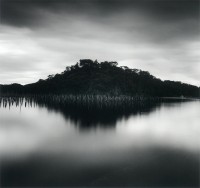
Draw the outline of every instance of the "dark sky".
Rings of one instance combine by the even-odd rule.
[[[84,58],[98,59],[99,61],[108,60],[118,61],[120,65],[125,65],[136,68],[146,70],[158,77],[165,79],[178,80],[196,85],[200,85],[200,37],[199,33],[200,29],[199,1],[195,0],[1,0],[0,50],[0,83],[12,83],[16,82],[24,84],[37,81],[40,78],[46,78],[48,75],[63,71],[67,65],[71,65]]]

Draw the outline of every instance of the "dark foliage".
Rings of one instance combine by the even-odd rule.
[[[87,59],[83,59],[85,60],[80,60],[80,62],[72,66],[66,68],[66,70],[60,74],[53,75],[49,75],[46,80],[40,80],[36,83],[30,84],[23,86],[18,84],[6,85],[1,85],[1,94],[70,94],[75,95],[79,94],[88,95],[111,95],[116,96],[120,95],[137,96],[145,96],[168,97],[178,97],[182,96],[187,97],[199,97],[200,88],[195,86],[179,82],[169,81],[163,81],[153,76],[148,72],[135,69],[130,69],[127,67],[121,67],[117,66],[117,62],[107,62],[107,61],[99,63],[98,61],[94,61]]]

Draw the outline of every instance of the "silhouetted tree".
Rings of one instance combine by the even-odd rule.
[[[73,95],[82,94],[99,95],[103,94],[114,95],[144,96],[169,97],[178,97],[182,96],[189,97],[199,97],[200,88],[192,85],[186,84],[180,82],[168,81],[163,81],[151,75],[149,72],[136,69],[130,69],[126,66],[118,67],[118,63],[114,61],[110,62],[106,61],[99,63],[97,60],[93,61],[89,59],[82,59],[74,65],[66,67],[65,71],[60,74],[53,75],[49,75],[46,80],[40,80],[35,83],[22,86],[18,84],[6,85],[1,85],[1,93],[4,94],[8,93],[29,94],[75,94]]]

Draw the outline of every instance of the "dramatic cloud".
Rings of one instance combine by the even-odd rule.
[[[125,65],[136,68],[146,70],[158,77],[165,79],[178,80],[196,85],[200,85],[200,57],[199,53],[200,47],[199,28],[199,1],[195,0],[139,0],[135,1],[121,0],[65,0],[2,0],[1,5],[0,46],[0,83],[11,83],[18,82],[24,84],[37,81],[38,79],[47,77],[47,75],[63,71],[67,65],[71,65],[84,58],[98,59],[99,61],[110,60],[118,61],[120,65]]]

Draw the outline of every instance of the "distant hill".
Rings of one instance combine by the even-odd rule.
[[[125,66],[121,67],[118,66],[117,62],[108,62],[106,61],[101,63],[87,59],[84,59],[72,66],[66,67],[65,71],[59,74],[53,75],[49,75],[46,80],[40,80],[36,83],[30,84],[23,86],[19,84],[3,85],[0,86],[0,90],[1,94],[75,94],[73,95],[82,94],[95,95],[97,94],[102,95],[106,94],[113,95],[128,95],[132,96],[139,95],[145,96],[168,97],[178,97],[182,96],[187,97],[199,97],[200,89],[198,87],[180,82],[170,81],[169,80],[163,81],[155,77],[148,72],[135,69],[131,69]]]

